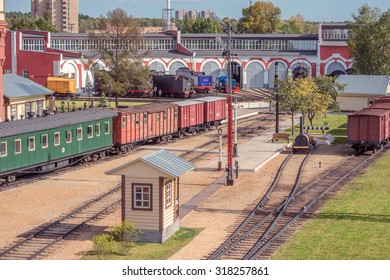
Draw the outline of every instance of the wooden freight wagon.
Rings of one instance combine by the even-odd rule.
[[[133,146],[141,142],[154,141],[158,142],[162,140],[167,141],[171,140],[172,135],[177,133],[178,129],[178,105],[167,103],[153,103],[121,109],[117,109],[118,117],[114,119],[114,145],[118,153],[133,150]]]
[[[374,99],[374,104],[383,103],[389,103],[390,105],[390,96],[385,96],[381,97]]]
[[[114,111],[109,109],[97,108],[90,109],[44,116],[45,117],[27,119],[10,122],[6,122],[0,123],[0,178],[6,179],[6,181],[11,182],[15,180],[17,175],[21,173],[37,173],[56,169],[80,161],[88,161],[94,156],[103,158],[111,149],[112,143],[112,119],[118,114]]]
[[[204,106],[203,102],[191,100],[185,100],[173,103],[178,105],[178,134],[179,138],[183,138],[186,133],[190,133],[194,135],[203,127],[204,123]]]
[[[348,144],[358,152],[370,150],[376,151],[376,150],[381,148],[384,143],[388,142],[390,136],[389,133],[390,110],[374,109],[365,109],[352,114],[348,116]]]
[[[207,97],[195,98],[194,101],[198,101],[203,102],[204,106],[204,124],[203,128],[206,132],[212,126],[216,127],[217,128],[220,124],[221,126],[221,121],[226,119],[227,116],[226,113],[227,106],[226,108],[227,99],[223,97],[209,96]]]

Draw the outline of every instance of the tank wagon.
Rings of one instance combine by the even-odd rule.
[[[109,109],[93,108],[94,109],[83,110],[67,113],[61,113],[34,118],[0,123],[0,179],[4,180],[8,182],[13,182],[19,174],[28,173],[38,173],[56,169],[81,161],[88,161],[95,157],[103,158],[110,151],[112,144],[112,119],[118,115],[115,111]]]

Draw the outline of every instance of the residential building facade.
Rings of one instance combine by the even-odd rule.
[[[75,33],[79,33],[78,26],[78,0],[31,0],[31,15],[33,19],[37,19],[43,17],[48,13],[51,15],[52,22],[58,32]]]

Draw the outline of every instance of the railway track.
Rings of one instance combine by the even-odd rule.
[[[267,235],[269,229],[281,218],[280,214],[286,206],[299,187],[302,172],[305,165],[311,154],[302,155],[290,153],[288,157],[284,160],[277,173],[272,184],[263,198],[257,205],[251,213],[223,244],[214,253],[210,255],[208,259],[244,259],[248,251],[255,247],[258,241],[261,236]],[[288,179],[286,173],[296,173],[295,180]],[[292,162],[295,164],[288,164]],[[288,172],[285,171],[289,168]]]
[[[42,180],[48,179],[54,176],[57,176],[68,172],[90,167],[103,162],[112,161],[127,155],[129,153],[122,153],[120,154],[113,154],[102,159],[89,161],[81,164],[78,162],[63,168],[43,173],[34,173],[28,174],[18,177],[15,182],[0,183],[0,192],[19,187],[25,184],[31,183]],[[271,121],[266,115],[260,114],[257,115],[238,120],[238,132],[240,137],[244,137],[248,134],[244,127],[249,126],[252,133],[260,133],[265,129],[260,129],[256,130],[255,126],[258,126],[258,121],[265,123]],[[184,152],[183,158],[192,162],[194,162],[209,152],[218,147],[218,144],[213,146],[214,140],[211,140],[193,149],[196,151]],[[180,139],[176,138],[166,143],[156,143],[156,145],[161,146],[178,141],[191,141],[191,138],[186,138]],[[136,153],[142,149],[142,146],[136,146],[134,150],[130,153]],[[196,154],[195,158],[191,158],[190,154]],[[207,133],[217,133],[215,129],[214,132],[210,131]],[[223,128],[227,126],[225,123],[221,127]],[[198,135],[203,135],[203,133],[199,133]],[[226,140],[226,132],[224,137]],[[203,150],[207,149],[206,152]]]
[[[61,241],[71,238],[72,234],[77,234],[86,225],[91,221],[106,214],[116,206],[120,204],[120,187],[115,187],[115,188],[103,194],[84,205],[72,211],[63,217],[57,220],[41,226],[36,231],[23,234],[27,237],[21,237],[15,240],[5,248],[1,249],[0,254],[0,260],[25,260],[38,259],[44,257],[45,253],[49,253]]]
[[[370,156],[366,155],[349,157],[338,165],[324,174],[316,180],[303,187],[293,186],[290,193],[287,198],[282,201],[280,197],[272,196],[277,190],[274,183],[280,180],[281,173],[284,169],[284,165],[290,160],[290,155],[283,163],[278,171],[274,181],[264,197],[254,209],[242,223],[220,247],[207,258],[210,259],[242,259],[246,260],[257,259],[269,259],[272,255],[294,230],[298,228],[306,219],[312,215],[320,202],[324,201],[325,197],[333,192],[347,177],[356,172],[383,152],[379,153]],[[300,169],[299,174],[303,171]]]

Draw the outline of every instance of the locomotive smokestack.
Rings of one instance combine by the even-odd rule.
[[[304,132],[303,125],[304,127],[304,121],[303,116],[300,116],[300,134],[303,134]]]

